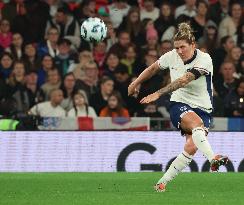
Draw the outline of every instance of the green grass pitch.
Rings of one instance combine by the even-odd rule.
[[[244,205],[244,173],[182,173],[173,181],[167,185],[167,191],[163,193],[154,192],[153,185],[160,177],[162,173],[151,172],[143,173],[0,173],[0,205],[79,205],[156,205],[223,205]]]

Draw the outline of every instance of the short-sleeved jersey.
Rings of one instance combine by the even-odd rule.
[[[173,50],[166,53],[159,58],[158,63],[160,69],[170,69],[171,82],[172,82],[181,77],[187,72],[192,69],[200,71],[202,74],[200,77],[192,81],[184,87],[176,90],[172,93],[170,101],[180,102],[187,104],[193,108],[198,108],[210,113],[212,112],[212,97],[213,95],[212,90],[213,86],[212,83],[212,79],[213,69],[212,60],[209,54],[203,52],[197,49],[195,50],[194,55],[191,59],[184,63],[174,48]]]

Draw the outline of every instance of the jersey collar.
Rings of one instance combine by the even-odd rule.
[[[194,55],[192,56],[193,57],[188,60],[184,62],[184,65],[189,64],[196,58],[197,54],[197,50],[195,48]]]

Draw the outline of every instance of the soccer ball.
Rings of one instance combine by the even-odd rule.
[[[107,34],[107,28],[105,24],[100,18],[94,17],[90,17],[83,22],[81,26],[81,36],[85,41],[92,42],[99,42],[105,39]]]

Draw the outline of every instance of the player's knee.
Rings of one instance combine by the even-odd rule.
[[[204,124],[202,120],[200,119],[201,120],[193,121],[191,125],[191,130],[193,131],[195,129],[200,128],[204,128]]]
[[[187,142],[184,147],[184,149],[188,154],[193,155],[197,152],[197,148],[193,142]]]
[[[202,131],[205,135],[205,130],[203,124],[199,125],[201,126],[197,126],[193,128],[192,129],[192,135],[194,135],[198,133],[202,133]]]
[[[203,120],[202,122],[201,118],[197,117],[199,118],[194,118],[191,120],[184,120],[181,124],[181,125],[184,129],[185,130],[189,130],[190,132],[194,129],[200,127],[204,127]]]

